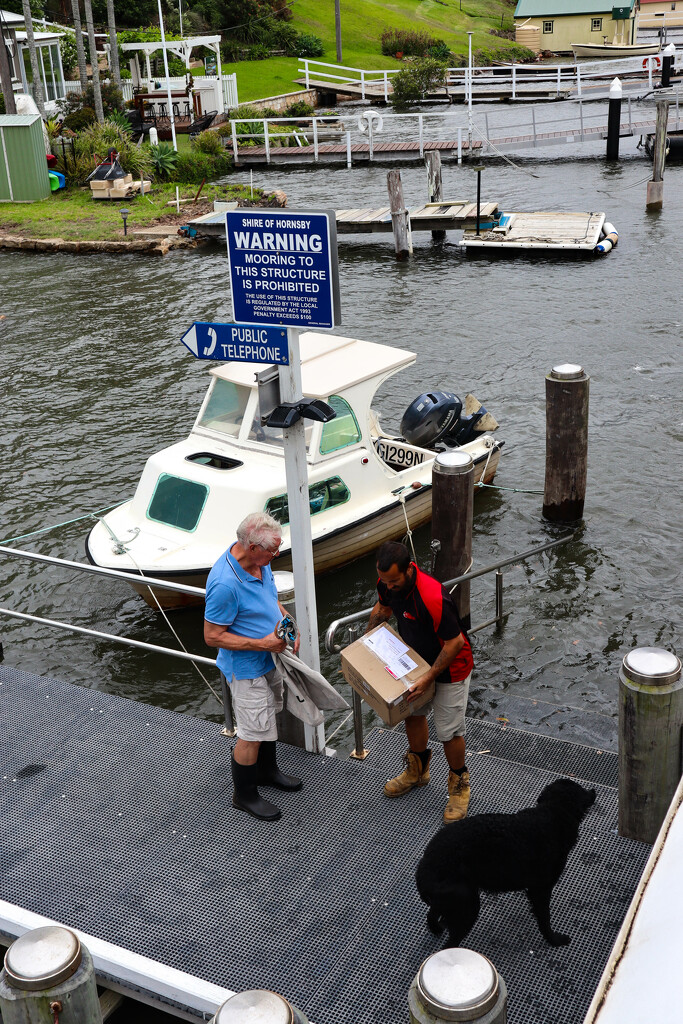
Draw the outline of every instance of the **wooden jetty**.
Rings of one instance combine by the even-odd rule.
[[[572,83],[562,84],[559,88],[554,80],[543,82],[514,82],[510,79],[489,77],[490,79],[476,86],[477,99],[484,101],[519,99],[554,100],[565,99],[570,95],[574,87]],[[306,77],[296,79],[296,84],[308,89],[312,89],[324,95],[332,93],[344,99],[360,99],[373,104],[386,104],[393,93],[393,87],[390,79],[385,83],[381,81],[366,81],[362,83],[358,80],[340,81],[333,84],[329,81],[309,79],[307,84]],[[423,102],[465,103],[468,99],[468,87],[463,80],[449,79],[447,84],[426,94]]]
[[[365,761],[317,756],[281,743],[281,764],[305,779],[301,793],[277,793],[283,819],[270,828],[231,807],[230,763],[232,743],[215,723],[0,665],[0,793],[5,809],[0,845],[3,879],[2,928],[11,941],[23,913],[40,914],[105,942],[194,982],[194,994],[99,961],[98,981],[190,1021],[206,1020],[222,990],[265,988],[281,993],[312,1020],[349,1024],[371,1020],[383,1024],[406,1018],[407,990],[422,961],[442,945],[442,937],[429,933],[413,876],[416,860],[441,823],[448,770],[442,755],[435,757],[431,784],[411,793],[409,818],[381,793],[386,779],[399,766],[405,743],[403,735],[378,728],[366,736],[371,755]],[[468,719],[467,756],[473,783],[472,813],[509,812],[534,804],[541,790],[555,778],[571,775],[598,792],[553,898],[554,919],[573,939],[559,954],[544,943],[522,893],[485,899],[467,946],[490,957],[508,986],[508,1024],[581,1024],[649,855],[649,845],[617,836],[617,752],[601,739],[590,747],[578,722],[578,744],[555,738],[550,730],[569,723],[570,709],[529,707],[533,731],[520,730],[497,693],[488,720]]]

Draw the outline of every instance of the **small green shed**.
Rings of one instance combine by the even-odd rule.
[[[0,202],[26,202],[46,199],[51,194],[41,117],[38,113],[26,115],[0,115]]]

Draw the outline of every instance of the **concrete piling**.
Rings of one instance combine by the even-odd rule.
[[[425,153],[425,163],[428,175],[428,203],[440,203],[443,199],[443,190],[441,156],[439,151],[436,150]],[[443,241],[446,237],[446,231],[432,231],[432,239],[435,241]]]
[[[546,459],[542,517],[553,522],[573,522],[582,519],[585,497],[587,468],[589,388],[590,379],[581,366],[574,364],[562,364],[553,368],[546,378]]]
[[[58,1020],[60,1024],[102,1024],[102,1016],[92,958],[75,933],[62,926],[50,925],[30,930],[16,940],[8,949],[0,977],[0,1008],[3,1024],[53,1024]]]
[[[661,99],[656,101],[656,121],[653,166],[652,178],[647,184],[646,209],[661,209],[663,205],[663,179],[665,163],[669,99]]]
[[[441,581],[452,579],[469,571],[472,563],[472,532],[474,477],[474,462],[469,454],[458,450],[438,454],[434,461],[432,473],[432,527],[433,575]],[[453,594],[464,629],[469,629],[471,624],[470,603],[470,583],[459,584]]]
[[[433,954],[423,962],[409,989],[408,998],[410,1024],[439,1024],[444,1021],[469,1021],[473,1024],[507,1024],[507,991],[505,983],[493,964],[483,955],[462,947],[450,947]]]
[[[405,208],[400,170],[393,169],[388,172],[387,181],[396,254],[399,260],[406,259],[413,251],[409,211]]]
[[[619,148],[622,98],[623,92],[620,80],[617,76],[612,82],[609,92],[608,127],[607,134],[606,159],[614,161],[619,160]]]
[[[682,732],[683,728],[683,681],[681,677],[681,661],[675,654],[660,648],[638,648],[624,656],[619,675],[619,800],[618,827],[620,836],[650,843],[654,842],[681,777]]]

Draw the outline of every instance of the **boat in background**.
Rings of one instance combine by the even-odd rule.
[[[337,415],[326,423],[306,420],[307,465],[315,574],[335,569],[373,551],[385,540],[396,539],[431,519],[432,464],[438,452],[459,449],[473,457],[475,483],[493,481],[503,443],[490,436],[499,424],[472,394],[462,404],[455,393],[437,390],[419,396],[404,413],[399,435],[383,432],[371,403],[378,388],[396,372],[416,362],[416,353],[367,341],[306,331],[300,336],[303,392],[305,398],[325,400]],[[282,523],[282,550],[274,569],[291,569],[288,499],[282,429],[269,426],[260,411],[257,375],[267,366],[229,361],[211,368],[211,383],[189,437],[149,457],[133,497],[100,519],[86,539],[86,556],[95,565],[168,581],[203,587],[212,564],[234,539],[237,525],[250,512],[266,510]],[[154,587],[156,598],[164,609],[202,603],[194,596]],[[130,582],[152,608],[157,604],[148,587]]]
[[[661,48],[661,42],[658,40],[652,43],[634,44],[586,44],[572,43],[571,47],[575,57],[618,59],[632,57],[645,57],[659,53]]]

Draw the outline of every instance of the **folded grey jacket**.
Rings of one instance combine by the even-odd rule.
[[[319,672],[312,669],[290,650],[287,649],[281,653],[273,655],[276,667],[281,673],[286,689],[286,707],[292,714],[306,723],[315,726],[322,724],[324,719],[321,711],[345,709],[351,705],[336,691]]]

